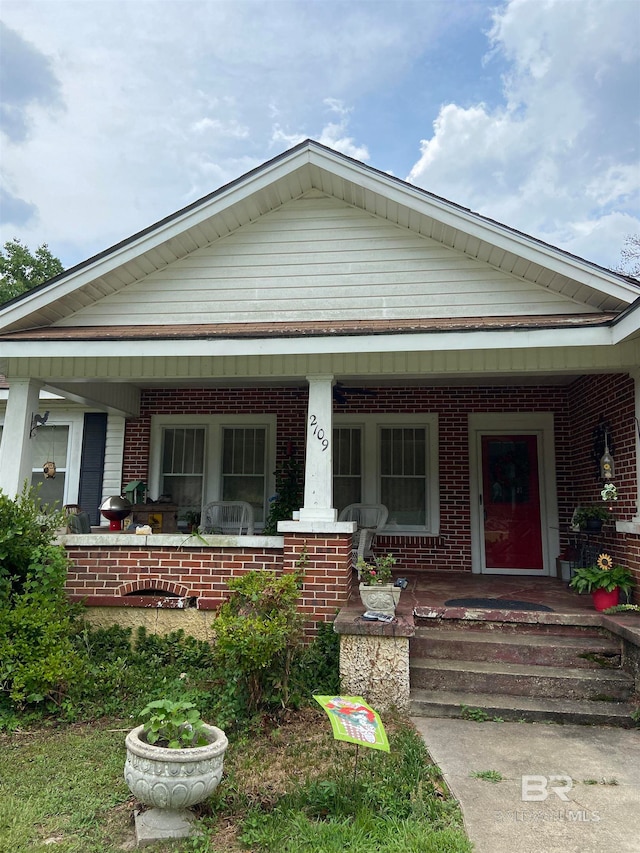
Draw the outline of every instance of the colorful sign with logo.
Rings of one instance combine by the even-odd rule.
[[[314,699],[318,702],[328,715],[332,725],[334,739],[353,743],[389,752],[390,748],[385,730],[378,713],[368,705],[361,696],[324,696],[314,695]]]

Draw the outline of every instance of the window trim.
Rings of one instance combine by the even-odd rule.
[[[381,414],[376,413],[368,415],[334,414],[333,427],[359,427],[362,431],[362,494],[361,499],[363,503],[380,503],[381,484],[379,436],[381,427],[423,427],[426,431],[426,467],[427,489],[426,493],[427,507],[425,525],[403,526],[388,523],[384,530],[384,534],[404,536],[419,535],[438,536],[440,527],[440,507],[438,439],[438,415],[434,413],[400,414]]]
[[[221,499],[222,483],[222,448],[223,428],[264,428],[266,432],[265,457],[265,502],[264,511],[266,520],[269,509],[269,498],[275,491],[275,480],[276,436],[277,416],[273,414],[239,415],[212,414],[208,415],[152,415],[151,422],[149,457],[149,492],[153,497],[159,494],[162,457],[162,432],[164,427],[179,427],[190,428],[205,427],[205,465],[202,502],[203,507],[207,502]],[[256,524],[256,528],[261,528],[262,524]]]

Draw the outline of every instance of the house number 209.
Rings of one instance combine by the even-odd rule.
[[[321,442],[323,451],[328,450],[329,442],[325,435],[325,430],[321,427],[319,427],[318,423],[317,416],[311,413],[310,418],[310,426],[312,429],[312,434]]]

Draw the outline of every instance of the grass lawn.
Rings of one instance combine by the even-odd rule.
[[[420,738],[405,720],[385,720],[391,746],[391,754],[360,748],[355,779],[355,746],[333,741],[329,722],[321,711],[312,708],[289,714],[286,720],[232,740],[226,754],[223,781],[213,797],[199,809],[203,837],[149,848],[160,853],[200,852],[313,853],[470,853],[471,847],[464,832],[459,809],[446,790],[437,767],[431,764]],[[110,853],[136,849],[132,813],[135,804],[123,780],[125,734],[132,726],[129,720],[103,720],[94,723],[0,735],[0,853]]]

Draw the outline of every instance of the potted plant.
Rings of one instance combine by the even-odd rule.
[[[572,525],[577,527],[582,530],[600,531],[604,522],[611,520],[612,516],[611,512],[606,506],[598,505],[590,505],[577,507],[574,513],[572,521]]]
[[[186,522],[188,531],[192,533],[198,531],[199,526],[201,522],[201,512],[193,510],[187,510],[182,517]]]
[[[153,807],[136,815],[137,840],[187,837],[192,832],[193,815],[186,809],[210,797],[222,778],[224,755],[229,742],[221,729],[203,722],[193,703],[165,699],[150,702],[139,715],[144,722],[127,734],[125,742],[127,755],[125,764],[124,777],[129,789],[140,802]]]
[[[617,605],[619,601],[620,591],[628,594],[634,583],[630,570],[620,566],[613,565],[613,560],[607,553],[601,553],[595,565],[576,569],[569,585],[580,593],[592,593],[595,609],[600,611]]]
[[[361,557],[357,563],[358,576],[360,581],[359,589],[362,602],[366,610],[393,616],[400,597],[401,587],[396,587],[391,583],[392,575],[392,569],[397,560],[390,554],[376,558],[371,564],[367,562]]]

